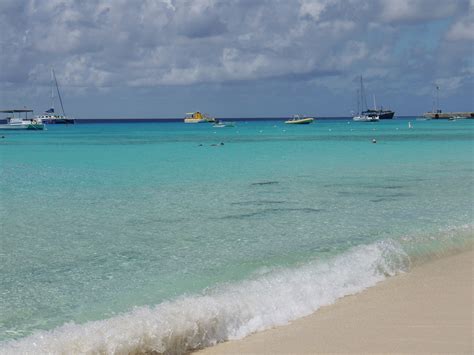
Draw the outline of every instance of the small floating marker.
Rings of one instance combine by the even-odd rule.
[[[260,130],[259,133],[263,133],[263,130]]]
[[[372,143],[377,143],[376,139],[374,138],[372,141]]]
[[[408,127],[409,129],[413,128],[411,121],[408,122]]]
[[[329,129],[329,131],[332,131],[332,129]]]

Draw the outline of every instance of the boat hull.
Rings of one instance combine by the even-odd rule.
[[[48,124],[75,124],[75,120],[70,118],[66,118],[62,119],[50,119],[42,120]]]
[[[312,118],[306,118],[302,119],[296,119],[285,121],[286,124],[309,124],[313,122],[315,120]]]
[[[385,110],[368,110],[361,113],[364,115],[366,115],[371,117],[374,116],[379,116],[379,119],[393,119],[394,115],[395,112],[393,111],[388,110],[384,111]]]
[[[0,126],[0,130],[44,130],[44,124],[33,124],[17,125],[1,124]]]

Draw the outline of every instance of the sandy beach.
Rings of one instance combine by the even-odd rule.
[[[391,278],[359,294],[343,298],[333,305],[322,308],[310,316],[295,321],[288,325],[257,333],[240,340],[226,342],[197,352],[201,355],[212,354],[267,354],[342,353],[468,353],[474,352],[473,341],[473,269],[474,251],[469,251],[443,258],[416,267],[408,273]]]

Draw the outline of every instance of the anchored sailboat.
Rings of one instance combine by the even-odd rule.
[[[36,117],[45,123],[52,124],[73,124],[75,123],[74,119],[67,116],[65,112],[60,92],[58,83],[56,78],[55,73],[53,68],[51,68],[51,107],[47,110],[41,115]],[[56,114],[54,107],[54,88],[56,88],[61,107],[62,114]]]
[[[371,115],[367,113],[367,104],[364,89],[362,75],[360,78],[360,90],[357,91],[357,102],[358,110],[357,114],[353,116],[353,120],[355,121],[364,122],[375,122],[379,121],[379,116],[376,114]],[[366,109],[365,111],[362,111],[362,107],[365,107]]]

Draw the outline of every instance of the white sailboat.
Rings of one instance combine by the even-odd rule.
[[[51,68],[51,108],[47,110],[41,115],[35,117],[40,120],[49,124],[74,124],[75,122],[73,118],[68,117],[65,113],[63,104],[60,92],[58,83],[53,68]],[[54,104],[54,88],[56,88],[62,111],[62,114],[55,113]]]
[[[367,106],[364,89],[362,75],[360,78],[360,90],[357,90],[357,102],[358,110],[357,114],[353,116],[353,121],[364,122],[378,122],[380,118],[379,115],[375,114],[367,114]],[[364,106],[364,102],[365,104],[365,112],[364,110],[360,108]]]

